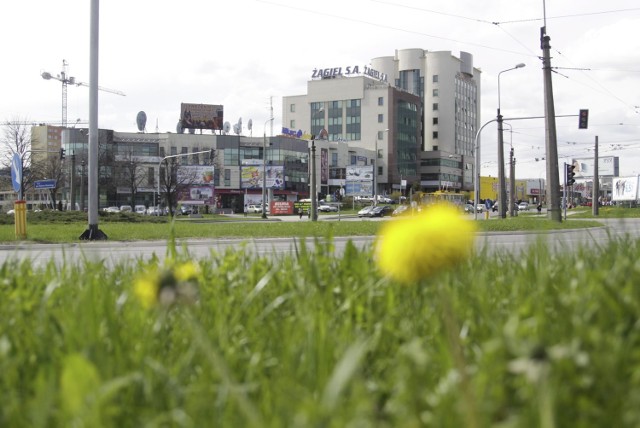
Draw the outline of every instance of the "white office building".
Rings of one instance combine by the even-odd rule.
[[[472,55],[462,51],[459,58],[452,55],[450,51],[432,52],[421,49],[396,50],[395,56],[372,58],[370,66],[343,66],[313,71],[307,85],[307,94],[283,97],[283,126],[291,132],[297,130],[324,138],[377,151],[377,193],[384,193],[400,189],[402,183],[428,192],[446,189],[452,191],[472,190],[473,186],[475,134],[480,125],[480,69],[474,68]]]

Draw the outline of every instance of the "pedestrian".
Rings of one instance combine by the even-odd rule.
[[[244,217],[247,217],[248,209],[248,207],[246,203],[244,206]]]
[[[537,206],[537,209],[538,213],[541,213],[542,207],[541,203],[540,202]]]
[[[301,221],[303,214],[303,209],[301,208],[299,208],[299,218]]]

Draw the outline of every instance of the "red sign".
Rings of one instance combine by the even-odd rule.
[[[272,201],[270,207],[270,211],[272,215],[292,215],[294,210],[293,202],[287,201]]]

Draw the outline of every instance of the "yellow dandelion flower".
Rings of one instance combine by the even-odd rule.
[[[176,266],[174,270],[174,275],[177,281],[180,282],[196,279],[199,273],[199,266],[192,262],[187,262]]]
[[[454,206],[447,204],[436,204],[425,209],[419,215],[400,219],[387,222],[380,231],[376,245],[376,252],[378,264],[382,272],[403,283],[413,283],[454,265],[467,257],[473,251],[475,224],[461,217],[458,210]]]
[[[134,283],[134,292],[140,301],[143,307],[148,308],[155,306],[158,301],[160,283],[158,274],[155,272],[147,272],[143,275],[138,277]]]

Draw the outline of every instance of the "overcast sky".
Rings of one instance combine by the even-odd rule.
[[[193,0],[186,2],[163,0],[107,0],[100,4],[100,86],[124,92],[126,97],[100,90],[99,128],[136,132],[136,113],[146,111],[148,131],[175,131],[181,102],[224,104],[225,121],[235,124],[242,117],[244,135],[262,136],[273,105],[275,135],[282,126],[282,96],[304,94],[313,69],[368,64],[374,57],[394,55],[396,49],[419,48],[433,51],[470,52],[474,57],[474,65],[482,70],[482,124],[495,118],[498,103],[497,88],[498,73],[522,62],[527,67],[503,73],[500,78],[501,107],[504,118],[542,116],[544,109],[540,35],[545,9],[547,34],[551,37],[554,94],[556,115],[577,115],[580,108],[590,109],[589,130],[579,130],[577,117],[557,118],[559,164],[574,158],[592,158],[595,136],[599,137],[601,156],[620,156],[621,175],[640,174],[640,4],[635,0],[516,0],[326,0],[313,2],[297,0]],[[69,75],[89,84],[89,36],[90,0],[23,0],[0,3],[0,32],[3,60],[0,70],[0,121],[19,120],[30,122],[61,122],[61,82],[41,79],[42,71],[59,74],[66,59]],[[518,178],[545,178],[544,120],[515,120],[505,127],[505,158],[514,146]],[[496,126],[489,124],[482,133],[482,175],[497,175]],[[88,120],[88,87],[68,87],[68,123]],[[250,118],[254,129],[246,129]]]

